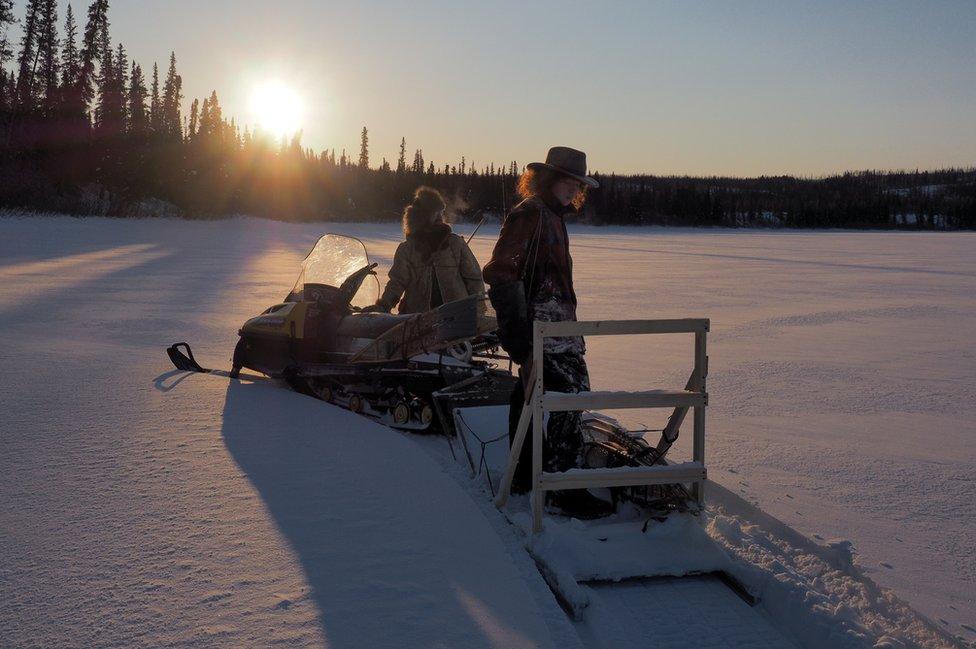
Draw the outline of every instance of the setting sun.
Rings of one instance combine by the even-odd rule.
[[[302,128],[301,124],[303,109],[301,98],[292,88],[280,82],[269,82],[255,87],[251,95],[250,106],[253,120],[261,130],[274,136],[279,137],[293,134]]]

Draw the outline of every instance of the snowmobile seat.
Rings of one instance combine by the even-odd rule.
[[[412,318],[414,314],[361,313],[357,312],[343,318],[339,324],[337,334],[342,337],[366,339],[375,339],[382,335],[395,326]]]

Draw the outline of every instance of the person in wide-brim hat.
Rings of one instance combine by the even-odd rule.
[[[538,171],[545,170],[553,172],[558,176],[568,177],[595,189],[599,187],[599,183],[594,178],[587,176],[586,157],[585,153],[568,147],[557,146],[550,148],[545,162],[534,162],[527,165],[527,170]]]
[[[519,179],[518,192],[524,200],[507,215],[490,261],[484,268],[483,275],[490,288],[489,297],[496,312],[500,342],[513,361],[519,365],[519,380],[512,394],[509,425],[512,440],[524,403],[524,384],[528,379],[532,357],[532,326],[534,321],[576,321],[577,300],[573,284],[569,237],[564,218],[581,209],[588,189],[599,187],[598,182],[587,175],[585,152],[566,147],[552,147],[545,162],[531,163]],[[542,371],[547,391],[580,392],[589,390],[589,379],[584,357],[585,347],[581,337],[545,338]],[[560,472],[576,467],[582,450],[582,431],[579,412],[554,412],[549,415],[542,459],[545,472]],[[578,517],[592,517],[609,513],[610,505],[584,490],[552,492],[551,501],[565,512]],[[524,444],[516,472],[512,490],[523,491],[528,488],[532,444]]]

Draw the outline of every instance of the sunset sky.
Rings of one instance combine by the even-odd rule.
[[[360,128],[369,128],[373,167],[385,156],[394,164],[401,136],[439,166],[466,158],[477,163],[538,160],[553,143],[586,149],[593,170],[666,174],[822,174],[849,169],[969,166],[976,164],[976,2],[611,2],[406,2],[277,0],[273,2],[163,0],[116,2],[110,8],[111,34],[150,75],[153,61],[164,71],[170,49],[175,50],[187,100],[217,90],[226,114],[253,123],[253,89],[271,83],[289,87],[303,107],[304,142],[316,149],[334,147],[358,154]],[[72,3],[82,31],[88,1]],[[66,3],[61,2],[58,21],[63,23]],[[23,0],[14,9],[22,16]]]

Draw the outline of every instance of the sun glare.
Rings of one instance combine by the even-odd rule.
[[[264,132],[276,137],[289,136],[302,128],[301,124],[303,109],[301,99],[293,89],[280,82],[269,82],[255,87],[251,95],[251,112],[256,125]]]

